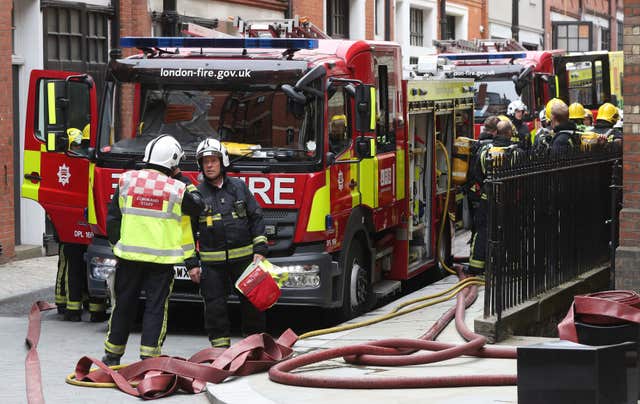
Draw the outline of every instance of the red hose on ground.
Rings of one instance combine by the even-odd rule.
[[[365,365],[399,366],[432,363],[457,357],[463,355],[490,358],[516,358],[516,348],[507,348],[485,347],[486,338],[476,334],[469,330],[464,323],[464,309],[474,302],[477,296],[477,285],[470,288],[466,288],[458,295],[455,309],[449,309],[420,339],[393,338],[368,343],[330,349],[301,355],[274,365],[269,371],[269,377],[274,382],[305,387],[371,389],[445,387],[504,385],[517,385],[517,375],[489,375],[402,377],[354,377],[350,378],[306,375],[300,372],[294,373],[290,372],[303,366],[340,357],[350,363]],[[449,323],[455,311],[456,329],[469,342],[459,345],[432,341]],[[429,352],[413,353],[420,350]]]

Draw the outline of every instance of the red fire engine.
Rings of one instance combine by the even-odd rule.
[[[456,68],[450,73],[455,77],[468,77],[474,79],[477,91],[475,99],[475,132],[477,136],[485,118],[492,115],[506,114],[509,103],[518,98],[528,106],[528,114],[524,117],[532,131],[536,125],[537,112],[545,106],[547,101],[556,96],[554,58],[565,53],[561,50],[529,51],[513,40],[451,40],[447,41],[433,41],[441,53],[439,56],[448,59]]]
[[[51,219],[62,242],[88,243],[87,264],[90,295],[106,296],[106,280],[117,264],[105,236],[106,208],[122,171],[140,167],[146,142],[164,132],[179,139],[188,157],[180,167],[197,181],[196,147],[203,138],[214,136],[226,143],[233,160],[227,174],[244,179],[263,208],[270,248],[269,260],[290,273],[278,304],[310,305],[338,309],[344,317],[351,317],[369,308],[376,298],[397,292],[403,282],[437,265],[438,248],[442,257],[450,257],[452,231],[447,218],[439,248],[437,240],[448,194],[449,158],[455,137],[473,135],[473,82],[467,79],[402,81],[401,48],[396,43],[305,38],[278,38],[122,38],[122,47],[138,47],[142,53],[126,58],[111,58],[99,109],[93,79],[85,74],[36,70],[31,73],[25,140],[25,182],[22,196],[39,201]],[[200,300],[183,268],[176,267],[173,300]],[[69,128],[86,128],[88,140],[79,148],[69,148]]]

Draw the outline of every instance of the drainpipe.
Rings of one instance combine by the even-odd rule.
[[[120,13],[120,0],[116,0],[112,2],[112,6],[114,11],[114,15],[110,22],[111,28],[111,49],[119,48],[120,29],[120,25],[119,23],[121,18]]]
[[[390,20],[391,14],[391,0],[385,0],[385,23],[384,21],[385,27],[385,41],[390,41],[391,39],[391,18]]]
[[[446,4],[446,0],[440,0],[440,11],[439,9],[440,17],[440,38],[441,40],[445,40],[448,38],[445,38],[447,27]],[[452,38],[450,39],[454,39],[456,38]]]
[[[171,36],[169,37],[177,36],[177,24],[178,20],[177,9],[177,5],[176,7],[177,0],[163,0],[163,9],[161,21],[162,21],[162,32],[163,36]]]
[[[519,0],[512,0],[512,26],[511,24],[512,38],[517,42],[519,42]]]
[[[285,19],[289,19],[293,18],[292,15],[292,2],[293,1],[289,0],[287,2],[287,8],[285,12]]]

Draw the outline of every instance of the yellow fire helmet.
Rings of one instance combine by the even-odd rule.
[[[604,103],[599,107],[597,115],[597,120],[604,120],[613,124],[614,124],[618,121],[619,117],[618,109],[614,105],[610,103]]]
[[[557,103],[561,103],[566,105],[566,103],[562,100],[557,98],[553,98],[547,102],[545,109],[545,114],[547,121],[551,121],[551,110],[553,106]]]
[[[585,109],[584,109],[583,105],[577,102],[570,104],[569,107],[569,119],[583,119],[586,115]]]
[[[509,122],[511,126],[513,135],[517,135],[517,129],[512,121],[508,116],[504,115],[498,115],[497,118],[501,120],[499,121]]]
[[[82,142],[84,139],[83,132],[80,130],[76,128],[68,128],[67,131],[69,146],[73,145],[80,146]]]
[[[593,114],[591,110],[589,109],[585,109],[585,118],[588,117],[589,117],[593,118]]]

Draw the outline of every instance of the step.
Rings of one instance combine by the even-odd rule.
[[[373,291],[377,298],[381,298],[395,293],[399,293],[401,286],[401,282],[396,280],[383,280],[373,285]]]

